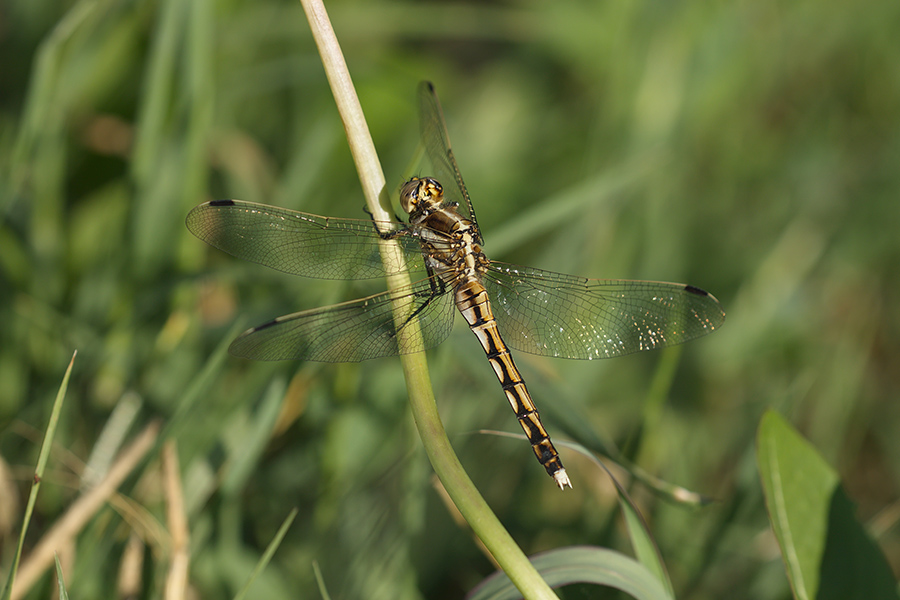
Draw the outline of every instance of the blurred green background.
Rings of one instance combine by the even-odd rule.
[[[900,391],[900,233],[900,5],[889,1],[675,2],[564,1],[489,3],[335,1],[328,4],[392,191],[399,185],[417,144],[416,83],[435,81],[491,258],[591,277],[656,279],[688,282],[716,294],[729,316],[721,331],[681,348],[594,363],[516,356],[554,439],[580,438],[585,427],[656,476],[717,499],[705,508],[689,508],[633,487],[681,598],[790,598],[788,584],[767,520],[754,460],[754,429],[767,407],[784,413],[841,474],[862,519],[899,572]],[[459,598],[493,569],[442,502],[409,416],[398,359],[343,365],[246,362],[220,354],[235,331],[286,313],[357,297],[363,286],[288,277],[213,251],[186,231],[183,220],[190,207],[212,198],[236,198],[334,216],[364,218],[362,193],[324,74],[299,3],[269,1],[162,0],[158,2],[9,0],[0,7],[0,450],[17,486],[6,488],[0,550],[6,574],[25,496],[50,406],[72,351],[79,350],[52,461],[29,537],[33,545],[78,495],[71,473],[111,428],[130,436],[153,417],[166,419],[165,437],[178,441],[191,534],[191,585],[205,598],[232,597],[291,508],[301,513],[251,597],[318,598],[312,565],[317,560],[333,598]],[[522,441],[476,434],[482,428],[519,431],[476,341],[459,321],[452,337],[428,357],[444,422],[466,468],[526,553],[573,544],[598,544],[629,552],[609,479],[584,458],[562,450],[576,489],[559,494]],[[123,547],[134,524],[107,508],[78,540],[69,591],[77,597],[112,597]],[[165,529],[154,460],[122,488]],[[159,595],[167,541],[138,530],[148,546],[144,597]],[[137,409],[133,420],[114,425],[110,415],[123,404]],[[29,597],[48,597],[50,576]],[[566,597],[599,597],[577,588]]]

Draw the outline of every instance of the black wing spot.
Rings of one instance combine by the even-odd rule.
[[[256,332],[264,330],[277,324],[282,321],[279,319],[275,319],[261,325],[255,327],[250,330],[250,332]]]
[[[209,202],[209,206],[219,207],[220,206],[234,206],[235,204],[233,200],[227,199],[225,200],[214,200]]]
[[[700,296],[704,297],[709,296],[709,293],[702,289],[691,285],[684,285],[684,291]]]

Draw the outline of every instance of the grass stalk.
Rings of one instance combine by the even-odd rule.
[[[255,566],[253,571],[244,585],[235,597],[235,600],[245,600],[251,587],[265,568],[267,567],[291,525],[299,512],[298,508],[294,508],[285,519],[280,527]]]
[[[551,599],[557,597],[493,513],[461,465],[450,443],[439,417],[424,353],[401,355],[413,417],[427,454],[432,465],[450,497],[472,529],[526,599]],[[351,152],[358,170],[368,207],[376,220],[390,220],[390,214],[382,208],[386,199],[385,180],[375,148],[338,42],[321,0],[301,0],[303,5],[346,131]],[[408,276],[389,277],[388,286],[392,292],[409,283]],[[385,243],[384,252],[400,252],[393,243]]]
[[[170,552],[165,584],[165,598],[185,598],[189,580],[190,553],[189,549],[190,531],[188,526],[187,511],[185,506],[180,467],[176,442],[170,439],[165,442],[162,449],[162,475],[163,487],[166,499],[166,514],[167,528],[170,534]]]
[[[67,368],[53,405],[36,466],[31,490],[25,512],[16,551],[7,581],[0,596],[4,600],[13,597],[13,592],[22,588],[21,583],[18,589],[14,587],[23,550],[26,536],[51,450],[62,407],[65,397],[69,380],[77,351],[73,355]]]

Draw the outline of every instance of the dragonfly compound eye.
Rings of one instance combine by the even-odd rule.
[[[415,176],[402,186],[399,199],[401,207],[406,213],[410,214],[417,208],[419,201],[419,189],[423,181]]]
[[[443,189],[440,183],[435,179],[428,177],[420,180],[417,190],[418,199],[420,204],[420,208],[426,208],[437,209],[443,200]]]
[[[410,213],[417,210],[436,208],[443,201],[443,189],[440,183],[436,180],[432,178],[423,178],[413,177],[401,188],[400,195],[400,202],[401,206],[405,212]]]

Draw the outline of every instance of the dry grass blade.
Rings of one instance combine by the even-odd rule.
[[[160,428],[160,422],[150,422],[131,444],[122,451],[103,480],[95,487],[87,492],[74,502],[68,511],[46,534],[23,563],[18,572],[18,577],[10,598],[17,600],[24,595],[52,563],[55,549],[74,537],[108,500],[125,479],[145,457],[156,442]]]
[[[171,538],[170,559],[166,582],[166,599],[171,600],[178,600],[184,598],[188,583],[188,573],[190,560],[189,547],[189,534],[177,451],[177,447],[174,441],[170,440],[165,443],[162,453],[163,481],[166,499],[167,515],[167,524]]]

